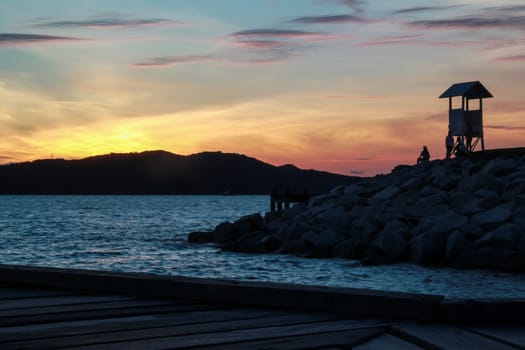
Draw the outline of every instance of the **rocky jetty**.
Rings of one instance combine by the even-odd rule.
[[[351,185],[335,187],[330,193],[311,198],[307,205],[298,205],[280,212],[267,213],[264,218],[258,214],[243,217],[234,222],[222,222],[211,232],[192,232],[188,238],[190,242],[215,242],[226,250],[256,253],[269,253],[294,254],[310,257],[358,259],[365,265],[407,261],[417,264],[448,266],[460,268],[478,268],[525,271],[525,156],[523,152],[502,152],[494,156],[480,155],[460,160],[437,160],[425,165],[396,167],[390,174],[363,179]]]

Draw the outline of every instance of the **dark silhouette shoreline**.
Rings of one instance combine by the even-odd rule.
[[[313,170],[302,170],[292,165],[274,166],[244,155],[218,152],[206,152],[185,156],[178,155],[163,151],[149,151],[138,153],[110,154],[91,157],[78,160],[48,159],[4,165],[0,165],[0,194],[226,194],[269,194],[274,190],[301,193],[307,190],[311,193],[323,193],[338,185],[352,184],[361,178]]]

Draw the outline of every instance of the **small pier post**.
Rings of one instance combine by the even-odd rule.
[[[290,208],[292,203],[307,203],[312,196],[306,189],[303,193],[291,193],[290,189],[285,189],[284,193],[276,190],[272,190],[270,204],[270,208],[271,212],[279,211]]]

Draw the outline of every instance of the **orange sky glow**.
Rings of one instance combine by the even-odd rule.
[[[53,157],[72,159],[114,152],[136,152],[161,149],[179,154],[215,151],[242,153],[276,165],[288,164],[351,175],[367,176],[388,172],[397,164],[414,164],[422,145],[428,145],[432,159],[445,157],[444,141],[448,123],[448,102],[437,97],[454,82],[480,80],[495,97],[484,101],[485,144],[487,148],[520,147],[525,137],[525,69],[525,6],[515,1],[449,0],[430,7],[426,1],[400,1],[296,0],[284,1],[256,0],[245,2],[229,0],[163,1],[118,0],[81,2],[60,0],[4,0],[0,6],[0,164]]]

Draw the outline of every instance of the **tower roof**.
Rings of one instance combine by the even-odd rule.
[[[466,82],[458,83],[454,84],[447,89],[444,93],[439,96],[439,98],[446,98],[450,97],[461,96],[465,97],[469,99],[488,98],[494,97],[479,81],[472,81],[470,82]]]

